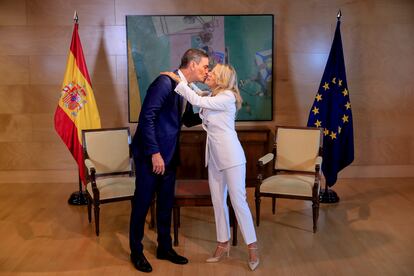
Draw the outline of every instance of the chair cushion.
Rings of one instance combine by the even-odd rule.
[[[135,177],[109,177],[107,178],[98,178],[96,182],[98,188],[100,192],[100,200],[124,197],[129,196],[133,196],[135,189]],[[87,183],[87,190],[92,197],[93,193],[91,183]]]
[[[264,179],[260,187],[260,192],[265,193],[292,195],[305,196],[312,197],[312,189],[315,181],[315,177],[310,175],[290,175],[284,174],[286,175],[275,175]],[[319,194],[319,187],[318,192]]]

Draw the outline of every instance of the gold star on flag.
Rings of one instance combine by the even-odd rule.
[[[325,91],[328,89],[329,89],[329,85],[326,81],[323,87]]]
[[[343,123],[348,122],[348,118],[350,117],[344,114],[342,118],[343,122]]]
[[[339,81],[338,86],[342,86],[342,80],[339,79]]]
[[[348,93],[348,90],[345,88],[342,92],[345,97]]]
[[[335,76],[332,80],[332,83],[336,84],[336,78]]]
[[[325,128],[323,132],[326,137],[329,133],[329,130]]]
[[[318,102],[322,100],[322,95],[318,93],[317,93],[316,97],[315,97],[317,101]]]
[[[316,127],[321,127],[321,124],[322,122],[318,120],[317,119],[315,123],[314,123]]]
[[[314,107],[312,111],[313,113],[314,111],[314,115],[318,114],[319,112],[319,108],[315,107]]]
[[[345,105],[345,106],[347,110],[351,108],[351,106],[350,102],[347,102]]]
[[[331,138],[333,140],[337,138],[336,135],[336,133],[335,132],[331,132],[331,134],[329,135]]]

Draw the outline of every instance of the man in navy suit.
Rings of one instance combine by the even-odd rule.
[[[200,117],[192,112],[192,106],[188,103],[186,104],[181,96],[173,91],[177,83],[166,75],[159,75],[148,89],[141,110],[137,129],[132,141],[132,148],[136,171],[136,187],[133,200],[130,224],[130,238],[131,260],[137,270],[145,272],[152,272],[152,267],[144,255],[142,241],[144,234],[144,226],[147,213],[155,193],[157,206],[156,210],[157,222],[158,245],[156,255],[158,259],[168,260],[177,264],[185,264],[189,261],[184,257],[177,254],[172,248],[172,241],[170,233],[173,202],[175,189],[176,169],[179,164],[179,137],[182,124],[192,126],[201,123]],[[202,82],[206,79],[208,72],[208,57],[203,51],[196,49],[189,49],[183,55],[178,73],[180,77],[189,83],[197,81]]]

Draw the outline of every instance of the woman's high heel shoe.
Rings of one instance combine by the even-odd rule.
[[[258,266],[260,261],[259,260],[258,254],[257,254],[258,252],[258,248],[256,247],[252,247],[247,249],[250,251],[251,249],[251,251],[255,251],[256,259],[257,260],[253,261],[250,258],[250,253],[249,256],[248,265],[251,270],[254,271]]]
[[[206,262],[209,263],[214,263],[218,262],[223,258],[227,256],[228,257],[229,257],[230,249],[230,245],[228,242],[228,244],[224,246],[225,245],[218,244],[215,252],[214,256],[207,259]],[[220,253],[216,255],[217,251],[221,250],[219,251],[221,251]]]

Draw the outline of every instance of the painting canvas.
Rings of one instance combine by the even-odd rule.
[[[209,55],[211,68],[217,63],[228,63],[234,66],[238,75],[238,84],[243,100],[243,104],[237,115],[237,121],[259,121],[272,120],[273,92],[273,82],[272,78],[273,62],[274,20],[273,15],[185,15],[181,16],[139,15],[127,15],[126,19],[128,62],[129,122],[137,122],[141,105],[148,87],[161,71],[173,71],[179,66],[181,57],[188,48],[198,48],[203,50]],[[197,84],[204,90],[203,84]]]

